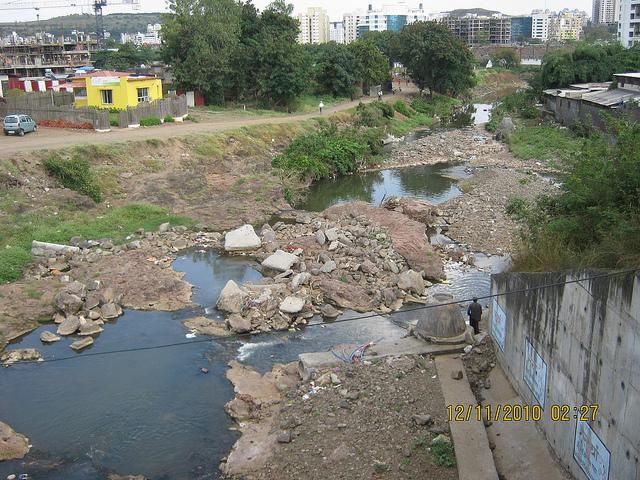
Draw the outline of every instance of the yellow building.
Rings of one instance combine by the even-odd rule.
[[[129,73],[109,71],[99,71],[75,78],[73,84],[76,107],[88,106],[109,109],[123,109],[136,106],[142,102],[162,99],[162,81],[158,78],[147,76],[136,76]]]

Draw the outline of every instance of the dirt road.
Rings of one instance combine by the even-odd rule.
[[[254,117],[247,117],[219,118],[219,116],[205,116],[203,120],[196,123],[191,122],[168,124],[155,127],[149,127],[129,129],[114,129],[109,132],[102,132],[40,127],[37,133],[31,133],[21,137],[0,135],[0,157],[6,158],[16,154],[36,150],[62,148],[68,146],[82,144],[102,144],[158,138],[164,138],[177,137],[200,133],[208,133],[254,125],[269,124],[278,124],[308,120],[320,116],[317,112],[303,114],[281,115]],[[327,108],[321,116],[325,116],[355,107],[360,102],[367,103],[374,100],[373,98],[364,98]],[[393,96],[389,95],[385,100],[394,101],[398,99],[400,95]],[[403,96],[416,91],[413,89],[406,89]]]

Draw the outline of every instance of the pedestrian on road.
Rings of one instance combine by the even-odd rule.
[[[379,90],[378,93],[378,100],[380,101],[382,100],[382,96],[383,94],[382,90]]]
[[[473,303],[470,304],[468,308],[467,313],[469,317],[469,321],[474,330],[474,334],[480,333],[479,324],[481,320],[482,314],[482,308],[480,304],[479,305],[478,300],[475,296],[473,299]]]
[[[321,99],[319,106],[319,111],[321,115],[323,112],[324,104]]]

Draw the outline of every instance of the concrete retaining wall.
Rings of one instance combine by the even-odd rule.
[[[490,320],[490,332],[495,341],[498,360],[526,404],[542,406],[542,417],[538,424],[558,457],[577,479],[602,480],[640,479],[640,273],[636,272],[497,297],[493,302]],[[492,293],[514,291],[598,275],[603,272],[582,271],[569,273],[533,273],[492,275]],[[599,405],[595,421],[581,421],[574,408],[583,405]],[[565,412],[560,405],[567,405],[571,408]],[[553,413],[561,419],[552,419]]]

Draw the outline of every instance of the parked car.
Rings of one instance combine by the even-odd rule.
[[[5,135],[14,134],[21,136],[29,132],[37,132],[37,124],[32,118],[27,115],[21,114],[17,114],[15,115],[10,115],[5,117],[4,120],[3,130]]]

